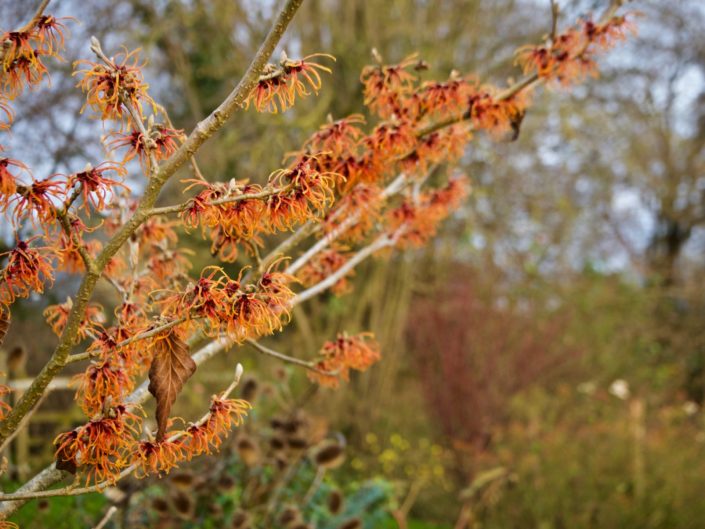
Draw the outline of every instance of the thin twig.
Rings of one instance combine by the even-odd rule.
[[[43,15],[44,12],[50,1],[51,0],[42,0],[31,20],[24,26],[17,31],[21,32],[25,32],[31,30],[37,23]]]
[[[333,286],[356,266],[368,257],[383,248],[393,246],[396,241],[387,234],[383,234],[374,241],[374,242],[360,250],[340,268],[320,282],[313,286],[295,295],[291,302],[292,305],[301,303],[315,296]]]
[[[230,204],[246,200],[257,200],[266,199],[274,195],[286,192],[294,186],[290,184],[279,188],[266,188],[258,192],[219,198],[208,203],[207,206],[214,206]],[[147,216],[164,215],[174,213],[179,213],[189,208],[192,204],[192,198],[182,203],[174,205],[154,208],[147,212]]]
[[[555,43],[557,32],[558,21],[560,10],[557,0],[550,0],[551,10],[551,20],[550,41],[552,44]]]
[[[262,354],[276,358],[287,363],[295,364],[322,375],[329,376],[336,376],[338,373],[334,371],[328,371],[322,370],[316,367],[316,363],[312,361],[308,361],[289,356],[269,348],[252,339],[248,339],[244,341]]]
[[[111,517],[117,512],[118,508],[114,505],[107,510],[107,511],[103,517],[100,521],[94,528],[95,529],[103,529],[107,524]]]

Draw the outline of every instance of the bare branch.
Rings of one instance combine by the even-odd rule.
[[[386,234],[382,234],[372,243],[359,251],[339,269],[325,279],[313,286],[299,293],[292,299],[291,304],[293,305],[301,303],[315,296],[333,286],[356,266],[368,257],[383,248],[393,246],[396,240]]]
[[[252,339],[246,339],[246,343],[250,345],[264,355],[270,356],[282,361],[303,367],[307,369],[322,375],[331,376],[337,375],[337,372],[327,371],[315,367],[316,363],[312,361],[308,361],[289,356],[267,347]]]

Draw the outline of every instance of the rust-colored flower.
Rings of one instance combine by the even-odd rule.
[[[270,303],[271,299],[267,294],[261,294],[251,289],[244,292],[239,290],[232,296],[232,300],[226,307],[223,317],[228,335],[238,343],[248,338],[254,338],[271,334],[282,329],[283,325],[282,319],[289,319],[289,312],[283,307],[278,305],[274,306]]]
[[[464,111],[468,93],[470,87],[467,81],[463,79],[452,78],[445,82],[427,82],[422,85],[417,93],[418,97],[415,101],[418,107],[416,111],[417,115],[422,116],[431,116],[437,119],[443,119],[448,117],[461,115]]]
[[[162,306],[162,314],[174,317],[181,317],[189,319],[204,319],[217,334],[221,323],[224,307],[229,301],[224,286],[230,279],[220,267],[210,266],[203,269],[200,277],[195,283],[191,283],[184,291],[172,292],[156,302]]]
[[[147,260],[146,267],[151,273],[151,277],[161,284],[166,280],[182,276],[192,267],[191,257],[194,252],[187,248],[165,249],[162,245],[156,244],[152,244],[151,248],[153,252]]]
[[[122,160],[123,164],[135,158],[138,158],[143,169],[147,168],[148,154],[149,150],[154,156],[155,160],[160,161],[166,159],[178,149],[179,143],[184,137],[184,131],[170,128],[163,125],[158,124],[153,126],[150,130],[147,138],[138,130],[133,130],[129,133],[112,133],[115,137],[107,144],[111,149],[128,148]]]
[[[467,98],[468,108],[467,112],[471,119],[473,126],[477,129],[487,130],[491,135],[498,137],[512,130],[512,125],[520,115],[524,113],[529,101],[530,94],[528,90],[521,91],[509,98],[503,98],[497,97],[497,89],[491,86],[483,85],[475,85]]]
[[[86,60],[77,61],[75,66],[84,65],[84,69],[77,70],[74,74],[83,76],[77,85],[86,93],[86,105],[92,108],[95,113],[103,120],[114,120],[122,122],[131,119],[124,103],[129,102],[142,117],[142,103],[148,103],[154,106],[154,102],[148,94],[148,86],[143,77],[142,70],[144,63],[140,64],[139,54],[140,49],[130,51],[126,49],[118,54],[107,64],[97,63]]]
[[[270,174],[270,186],[283,188],[281,192],[269,197],[267,201],[267,212],[265,221],[269,230],[274,232],[290,229],[297,224],[321,215],[329,205],[333,203],[334,199],[335,174],[319,172],[317,159],[316,155],[301,155],[286,169],[281,169]]]
[[[222,438],[226,436],[233,428],[241,425],[252,406],[248,401],[240,399],[224,399],[214,395],[211,400],[210,413],[205,426],[210,438],[209,442],[214,448],[218,448],[222,442]]]
[[[62,231],[58,237],[58,243],[57,254],[59,257],[58,269],[71,274],[80,274],[86,272],[86,267],[81,251],[82,248],[89,256],[93,258],[99,253],[102,248],[102,244],[99,240],[95,239],[84,241],[81,235],[68,236]]]
[[[272,310],[288,314],[289,304],[294,295],[289,285],[296,281],[296,278],[289,274],[282,272],[276,270],[282,260],[274,262],[267,271],[263,273],[257,285],[258,290],[260,294],[267,302]]]
[[[16,57],[4,73],[2,80],[2,91],[5,96],[11,99],[18,97],[23,91],[25,87],[33,88],[42,81],[45,75],[48,75],[48,70],[39,58],[43,53],[40,49],[35,49],[30,52],[25,53]]]
[[[404,106],[404,99],[413,92],[417,77],[408,70],[419,63],[417,56],[412,54],[397,65],[388,65],[368,66],[363,69],[361,76],[361,81],[364,86],[365,105],[372,111],[384,119],[388,119],[395,114],[400,115]]]
[[[14,118],[14,114],[10,105],[7,99],[4,95],[0,94],[0,115],[4,115],[4,120],[0,119],[0,130],[9,130]]]
[[[21,172],[23,172],[31,177],[29,169],[26,165],[19,161],[8,158],[0,158],[0,210],[5,211],[10,197],[17,191],[17,181],[18,175],[12,172],[10,168],[15,168]]]
[[[244,104],[246,109],[251,103],[258,112],[269,112],[274,113],[283,112],[293,105],[297,96],[301,98],[308,96],[312,91],[315,95],[320,89],[322,84],[320,72],[330,73],[331,69],[311,60],[320,57],[336,60],[331,55],[319,53],[310,55],[300,60],[292,61],[287,58],[283,58],[279,66],[268,64],[265,68],[258,82],[248,95]]]
[[[80,323],[77,332],[77,338],[82,341],[90,336],[97,335],[99,325],[105,321],[105,316],[103,312],[103,308],[97,303],[89,303],[86,308],[84,317]],[[61,336],[65,328],[70,313],[73,308],[73,301],[69,297],[66,302],[49,306],[44,310],[43,314],[52,330],[57,336]]]
[[[339,236],[340,240],[355,242],[362,240],[371,231],[379,217],[379,210],[382,204],[381,195],[381,189],[375,184],[359,183],[346,193],[342,197],[336,204],[336,208],[329,212],[325,220],[324,229],[329,233],[343,230]],[[358,216],[357,220],[350,226],[349,220],[354,215]],[[346,225],[341,227],[342,223]]]
[[[5,267],[0,273],[0,303],[10,304],[18,297],[27,297],[32,291],[42,293],[46,282],[53,283],[53,269],[51,260],[54,256],[52,249],[47,247],[30,247],[31,242],[39,237],[34,237],[26,240],[18,240],[13,249],[0,254],[0,258],[7,256],[7,263]]]
[[[17,185],[17,191],[4,206],[3,211],[12,209],[12,220],[17,225],[22,219],[30,219],[35,228],[37,219],[46,229],[56,222],[56,207],[64,193],[65,183],[53,181],[58,175],[53,175],[41,180],[34,180],[31,185]]]
[[[389,122],[383,123],[377,126],[371,135],[364,140],[371,151],[376,153],[381,157],[385,159],[408,153],[416,144],[416,137],[412,125],[407,121],[399,120],[393,123]]]
[[[178,225],[178,222],[166,220],[164,216],[155,215],[146,220],[136,231],[135,234],[139,243],[142,248],[150,248],[152,244],[158,244],[175,243],[179,240],[175,229]]]
[[[191,179],[182,181],[189,184],[184,191],[184,193],[196,187],[203,187],[194,197],[189,200],[188,206],[183,210],[180,215],[182,222],[187,228],[206,227],[215,227],[220,223],[221,217],[221,210],[210,203],[222,197],[224,191],[221,186],[206,181],[202,179]]]
[[[84,372],[75,376],[73,380],[78,386],[75,398],[86,415],[91,416],[101,412],[107,402],[121,402],[125,396],[133,389],[134,383],[125,370],[115,365],[109,360],[102,360],[90,364]]]
[[[4,72],[8,72],[13,68],[13,64],[21,57],[34,57],[34,47],[33,42],[35,35],[32,30],[26,30],[24,31],[12,31],[4,33],[0,39],[3,43],[3,50],[2,63]]]
[[[304,286],[310,287],[318,283],[337,271],[348,261],[348,248],[341,245],[331,245],[331,247],[319,253],[306,264],[298,273],[298,277]],[[332,286],[331,291],[337,295],[341,295],[350,291],[351,287],[346,277],[342,277]]]
[[[181,442],[165,440],[156,442],[154,441],[142,441],[138,443],[133,455],[132,463],[138,465],[135,476],[141,478],[151,475],[158,474],[167,474],[181,462],[187,458],[187,454]]]
[[[140,419],[123,405],[118,405],[105,410],[104,414],[71,431],[60,434],[55,440],[57,466],[65,468],[81,468],[86,483],[114,483],[121,471],[128,465],[129,457],[137,441],[135,437],[139,432]]]
[[[614,47],[617,43],[624,40],[627,34],[636,30],[632,20],[624,16],[616,16],[600,24],[588,18],[582,21],[578,26],[572,27],[556,36],[552,40],[541,45],[528,45],[520,47],[516,53],[516,60],[525,74],[534,74],[552,84],[566,86],[584,81],[588,77],[596,77],[598,72],[595,56]]]
[[[71,17],[59,19],[50,15],[43,15],[34,21],[34,25],[19,31],[12,31],[4,33],[0,38],[3,43],[3,53],[0,65],[3,73],[1,81],[3,96],[12,99],[21,94],[25,87],[32,87],[40,82],[47,73],[47,69],[40,59],[44,56],[50,56],[59,57],[59,52],[63,49],[64,43],[65,20]]]
[[[101,212],[106,206],[106,201],[109,196],[116,193],[115,188],[119,187],[126,190],[128,188],[120,181],[109,178],[104,175],[107,172],[113,172],[119,177],[124,177],[127,172],[123,166],[114,162],[106,161],[93,168],[90,163],[83,171],[69,175],[67,178],[67,189],[72,190],[82,196],[84,209],[89,215],[91,207],[96,211]]]
[[[341,332],[334,341],[324,343],[320,353],[323,357],[315,366],[320,370],[328,373],[312,371],[308,373],[310,379],[328,387],[338,387],[340,379],[348,382],[350,369],[364,371],[379,360],[381,356],[378,345],[372,333],[362,333],[351,336]]]
[[[426,243],[428,239],[435,235],[439,223],[453,211],[467,195],[469,186],[467,179],[462,176],[450,178],[447,185],[443,188],[427,191],[414,197],[409,197],[399,206],[391,210],[387,216],[388,228],[391,236],[395,238],[399,247],[419,247]]]
[[[309,152],[322,153],[326,153],[330,156],[335,158],[354,154],[359,141],[362,137],[363,133],[359,126],[365,123],[364,115],[358,114],[354,114],[344,118],[324,125],[306,142],[305,147]]]
[[[59,18],[48,14],[40,16],[35,25],[36,31],[36,38],[43,52],[48,55],[56,55],[65,48],[65,37],[64,33],[67,31],[65,22],[69,20],[75,20],[75,17],[63,17]]]

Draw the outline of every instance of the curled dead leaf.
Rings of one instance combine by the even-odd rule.
[[[157,403],[156,416],[158,428],[157,435],[157,441],[162,441],[166,433],[167,423],[172,406],[186,381],[193,375],[197,367],[190,355],[188,346],[174,330],[171,329],[165,333],[156,337],[153,344],[153,357],[149,372],[149,382],[148,390],[155,398]]]

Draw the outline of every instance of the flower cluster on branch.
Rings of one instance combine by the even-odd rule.
[[[58,270],[82,276],[76,296],[46,309],[44,318],[58,337],[58,345],[45,370],[12,410],[0,403],[0,443],[5,442],[38,403],[51,380],[69,363],[88,361],[84,371],[75,377],[77,403],[86,416],[85,423],[55,439],[57,468],[79,474],[89,489],[113,483],[132,472],[139,476],[167,473],[182,461],[216,450],[230,430],[243,422],[250,404],[227,397],[227,391],[214,397],[204,418],[177,430],[170,410],[198,363],[191,354],[188,341],[204,335],[226,345],[249,343],[285,329],[293,306],[329,289],[338,295],[352,289],[354,268],[365,259],[389,248],[405,249],[423,247],[436,233],[441,222],[458,209],[470,189],[469,180],[454,170],[474,132],[485,131],[495,140],[516,135],[535,88],[543,82],[565,85],[582,81],[596,70],[595,55],[612,47],[630,31],[631,22],[611,8],[600,22],[587,20],[539,45],[522,47],[516,57],[528,78],[504,88],[453,72],[446,80],[425,79],[427,64],[414,55],[389,66],[380,59],[361,73],[365,105],[372,123],[359,114],[328,120],[268,177],[215,181],[201,174],[193,154],[240,106],[266,112],[284,111],[322,89],[321,73],[332,73],[322,62],[333,58],[319,52],[294,61],[284,55],[276,66],[266,62],[301,0],[288,0],[262,50],[228,99],[188,135],[173,126],[166,112],[150,95],[139,50],[124,50],[109,58],[94,39],[90,47],[97,59],[74,64],[86,105],[110,129],[106,146],[123,159],[86,164],[80,171],[37,178],[26,164],[9,156],[0,158],[0,209],[15,231],[15,246],[0,255],[0,329],[5,335],[13,303],[52,286]],[[66,20],[38,13],[26,27],[3,34],[0,128],[8,130],[14,115],[10,101],[48,76],[44,60],[62,52]],[[381,358],[378,345],[368,332],[352,336],[341,333],[312,360],[290,357],[259,345],[260,352],[306,368],[311,380],[329,388],[349,379],[351,370],[364,371]],[[180,236],[195,229],[210,240],[213,264],[192,275],[190,252],[180,246]],[[163,184],[190,160],[197,177],[181,180],[187,197],[181,204],[156,206]],[[150,392],[157,400],[157,431],[145,427],[139,406],[133,400],[141,378],[148,374]],[[114,306],[105,309],[91,300],[97,281],[106,281],[118,296]],[[147,182],[143,197],[127,185],[135,176]],[[276,235],[294,232],[266,255],[262,253]],[[132,160],[138,160],[141,174],[129,176]],[[240,263],[236,272],[227,273],[221,263]],[[84,353],[71,353],[80,344]]]

